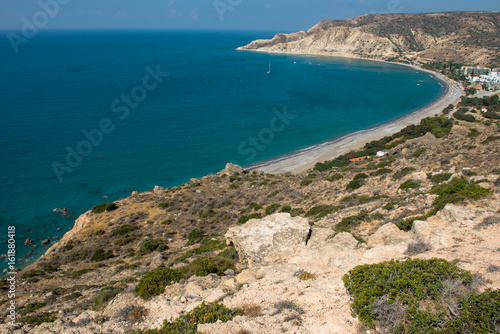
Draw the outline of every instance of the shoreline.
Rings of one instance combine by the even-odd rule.
[[[389,62],[391,63],[410,67],[418,71],[422,71],[430,74],[440,82],[445,85],[445,91],[441,96],[411,113],[386,123],[370,128],[354,132],[301,150],[295,151],[289,154],[264,161],[245,167],[248,171],[256,170],[272,174],[277,174],[290,172],[294,174],[302,173],[314,167],[315,163],[332,160],[339,156],[354,150],[359,150],[367,143],[395,133],[409,125],[413,124],[417,124],[424,118],[441,114],[442,110],[450,104],[457,104],[460,100],[463,91],[461,85],[457,82],[439,73],[424,69],[418,66],[401,63]],[[384,62],[386,61],[369,59],[363,58],[355,58],[359,59]],[[321,57],[326,57],[323,55],[315,55]],[[304,56],[316,56],[314,55],[301,55]]]

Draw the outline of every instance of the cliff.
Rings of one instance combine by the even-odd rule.
[[[447,13],[423,14],[384,14],[366,15],[351,19],[321,21],[309,30],[290,34],[277,34],[272,40],[258,40],[238,49],[242,50],[251,50],[275,53],[339,56],[368,58],[382,60],[413,60],[419,62],[437,61],[496,67],[500,65],[500,12],[451,12]]]

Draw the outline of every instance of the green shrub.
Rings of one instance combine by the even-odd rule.
[[[214,273],[218,275],[222,275],[227,269],[231,269],[235,270],[234,261],[228,258],[213,256],[202,256],[204,257],[199,257],[189,264],[185,271],[189,275],[194,275],[202,277]]]
[[[106,307],[107,304],[118,294],[124,290],[121,288],[110,287],[106,287],[100,290],[100,292],[94,301],[93,310],[96,311],[101,310]]]
[[[327,181],[332,182],[339,180],[343,178],[343,175],[338,173],[336,173],[332,175],[326,179]]]
[[[28,323],[28,324],[37,326],[42,324],[43,323],[50,323],[54,322],[57,318],[55,314],[51,313],[43,313],[41,314],[35,315],[27,317],[22,318],[22,321]]]
[[[425,118],[421,121],[420,126],[424,133],[430,132],[437,138],[441,138],[445,137],[450,133],[453,126],[453,122],[445,116],[440,116],[436,117],[429,117]]]
[[[174,204],[170,202],[161,202],[163,203],[159,203],[158,206],[160,208],[164,209],[168,209]]]
[[[160,252],[166,250],[168,247],[162,240],[147,239],[142,242],[140,246],[139,251],[142,255],[150,253],[154,251],[156,251]]]
[[[206,218],[215,216],[218,213],[215,210],[211,209],[206,209],[200,214],[200,218]]]
[[[310,185],[313,181],[310,179],[306,179],[304,180],[299,184],[302,186],[306,186]]]
[[[453,174],[451,173],[440,173],[442,174],[433,175],[431,178],[432,182],[439,184],[443,182],[448,181]]]
[[[238,256],[238,254],[234,246],[223,251],[216,256],[218,256],[223,258],[227,258],[232,260],[236,260]]]
[[[68,240],[70,241],[67,241],[65,245],[64,244],[63,248],[65,251],[69,251],[69,250],[73,249],[73,240]]]
[[[383,208],[384,209],[389,211],[393,209],[394,209],[394,207],[400,203],[396,202],[392,201],[394,202],[390,202],[386,204]]]
[[[410,231],[412,228],[415,221],[419,220],[423,221],[430,217],[428,216],[430,215],[422,215],[424,216],[413,217],[402,219],[395,225],[401,230],[404,231]]]
[[[90,268],[87,268],[79,270],[75,271],[72,271],[70,275],[70,278],[75,279],[79,278],[86,273],[92,271],[92,269]]]
[[[356,227],[357,226],[362,222],[371,220],[368,214],[364,211],[360,211],[357,215],[345,217],[335,226],[335,230],[337,233],[346,232],[350,232],[352,228]]]
[[[392,173],[392,170],[387,168],[382,168],[380,169],[379,169],[372,174],[375,176],[379,176],[387,174]]]
[[[113,236],[122,236],[132,232],[138,229],[138,227],[137,226],[129,225],[122,225],[117,229],[112,232]]]
[[[334,160],[323,162],[325,163],[317,163],[313,169],[321,172],[326,171],[335,167],[343,167],[349,165],[350,161],[346,160],[338,159],[334,159]]]
[[[414,181],[411,178],[400,185],[399,189],[406,190],[411,189],[415,189],[421,186],[419,183]]]
[[[292,211],[292,207],[289,205],[285,205],[282,207],[280,212],[289,213]]]
[[[346,190],[355,190],[360,188],[364,185],[364,181],[361,179],[356,179],[358,180],[353,180],[348,183],[346,187]]]
[[[333,206],[329,205],[320,205],[310,209],[305,215],[305,217],[313,217],[320,218],[324,217],[329,214],[333,213],[337,209]]]
[[[453,117],[458,120],[460,120],[468,122],[473,122],[477,119],[473,116],[468,114],[466,114],[462,111],[460,110],[454,113],[453,112]]]
[[[481,133],[481,132],[474,128],[470,128],[472,129],[469,129],[469,133],[468,133],[467,137],[472,138],[478,137]]]
[[[419,148],[413,152],[412,157],[416,157],[417,158],[421,156],[426,150],[426,148],[422,147],[420,148]]]
[[[25,305],[21,312],[26,314],[27,313],[31,313],[45,306],[48,302],[41,302],[37,303],[32,303]]]
[[[480,294],[473,293],[470,296],[462,297],[460,301],[462,307],[457,319],[454,319],[447,322],[444,327],[443,333],[447,334],[458,333],[492,333],[499,332],[500,306],[500,290],[493,290],[490,289]]]
[[[223,241],[207,239],[203,241],[201,246],[197,248],[190,250],[181,256],[175,259],[174,261],[175,263],[181,260],[184,260],[196,254],[201,254],[212,251],[216,250],[223,249],[226,247],[226,243]]]
[[[191,245],[199,241],[203,238],[204,238],[206,234],[204,230],[199,228],[194,228],[187,234],[188,241],[187,245]]]
[[[273,204],[268,206],[267,206],[265,210],[265,214],[268,215],[269,215],[277,211],[280,206],[279,204]]]
[[[244,215],[240,217],[237,223],[240,224],[244,224],[247,222],[252,219],[260,219],[262,218],[262,214],[258,213],[254,213],[249,215]]]
[[[490,136],[483,141],[480,143],[484,145],[494,141],[500,138],[500,136]]]
[[[476,184],[471,184],[463,177],[459,178],[453,178],[450,182],[441,184],[433,187],[429,193],[438,195],[438,197],[434,200],[433,205],[436,212],[440,210],[450,203],[457,203],[462,202],[468,199],[476,200],[494,194],[491,190],[486,189]]]
[[[177,320],[170,322],[165,320],[162,327],[159,329],[148,330],[144,331],[140,330],[136,330],[131,334],[165,334],[198,333],[197,328],[199,324],[222,322],[226,322],[231,320],[236,316],[240,316],[244,315],[244,311],[239,309],[235,310],[228,309],[222,304],[216,303],[216,302],[207,304],[203,303],[187,313],[182,313]]]
[[[367,174],[363,173],[359,173],[355,175],[353,179],[354,180],[361,180],[365,179],[369,177]]]
[[[305,213],[305,210],[301,208],[294,208],[290,211],[290,215],[293,217],[299,216]]]
[[[412,172],[416,171],[416,169],[412,167],[404,167],[404,168],[397,172],[393,175],[393,179],[398,180],[396,179],[400,179],[409,174]]]
[[[185,275],[183,271],[176,269],[167,268],[163,266],[161,266],[156,269],[148,273],[140,279],[138,284],[135,289],[135,291],[141,298],[146,300],[163,293],[165,287],[173,282],[177,282],[181,280]]]
[[[95,214],[101,213],[105,211],[112,211],[118,208],[118,207],[115,202],[111,202],[109,203],[102,203],[93,207],[92,209],[92,213],[97,213]]]
[[[99,262],[113,257],[114,256],[112,250],[104,251],[103,248],[96,248],[92,254],[91,259],[91,261],[95,262]]]
[[[378,319],[374,312],[374,307],[377,302],[388,305],[396,303],[402,306],[405,310],[407,323],[402,327],[398,327],[398,333],[418,333],[404,329],[416,324],[420,324],[425,333],[430,333],[438,327],[438,322],[446,319],[442,311],[436,315],[438,321],[433,323],[432,309],[441,309],[447,312],[446,308],[440,306],[443,283],[447,280],[459,280],[465,285],[470,284],[473,278],[470,272],[460,269],[454,264],[442,259],[423,260],[419,259],[411,259],[404,261],[392,261],[383,263],[357,266],[342,277],[346,288],[353,297],[351,308],[358,316],[360,321],[373,329]],[[430,303],[434,304],[434,308],[424,308]]]

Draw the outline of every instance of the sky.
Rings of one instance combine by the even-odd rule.
[[[385,13],[417,13],[451,11],[467,11],[500,10],[500,0],[287,0],[0,0],[0,30],[20,30],[27,25],[32,24],[39,28],[50,29],[205,29],[228,30],[263,30],[288,32],[309,29],[319,21],[327,19],[346,19],[366,14]]]

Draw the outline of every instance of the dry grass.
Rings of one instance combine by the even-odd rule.
[[[307,271],[301,270],[294,274],[301,280],[312,280],[316,279],[316,275],[317,274],[313,273]]]
[[[260,305],[254,304],[248,304],[242,307],[243,311],[244,309],[244,314],[249,317],[253,318],[258,317],[262,315],[262,309]]]

